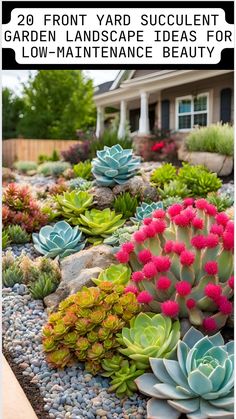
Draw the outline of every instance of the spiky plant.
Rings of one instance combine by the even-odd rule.
[[[4,250],[10,243],[11,242],[9,234],[7,230],[8,229],[3,229],[2,232],[2,250]]]
[[[127,219],[133,216],[135,212],[138,205],[138,197],[134,197],[128,192],[124,192],[126,193],[121,194],[115,198],[113,205],[114,208],[117,213],[122,213],[123,217]]]
[[[7,231],[11,242],[15,243],[16,244],[22,244],[26,243],[30,241],[30,236],[21,226],[17,225],[10,225],[9,227],[8,225]]]
[[[70,192],[66,192],[62,195],[56,195],[55,200],[58,206],[58,210],[60,214],[63,218],[67,219],[70,224],[77,225],[78,223],[78,217],[87,209],[92,205],[93,201],[93,197],[88,192],[84,191],[77,191],[75,190]]]
[[[55,291],[57,287],[57,283],[52,280],[52,277],[44,273],[43,273],[39,275],[39,276],[34,282],[30,283],[29,288],[31,294],[34,299],[42,299]]]
[[[195,201],[191,198],[186,198],[183,204],[174,204],[166,210],[158,210],[153,213],[152,217],[145,220],[140,230],[133,234],[131,242],[124,244],[116,256],[120,263],[130,263],[133,271],[131,285],[139,303],[145,304],[154,312],[161,312],[165,315],[175,318],[180,317],[187,317],[193,325],[204,328],[208,332],[212,332],[223,327],[232,311],[233,281],[233,250],[234,240],[233,231],[234,227],[233,223],[225,213],[218,213],[215,207],[204,199],[200,199]]]
[[[73,166],[74,173],[76,177],[78,177],[82,178],[86,180],[90,180],[92,177],[92,172],[91,174],[92,166],[92,165],[90,161],[88,160],[84,162],[79,162],[79,163]]]

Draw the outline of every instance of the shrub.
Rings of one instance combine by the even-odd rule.
[[[56,151],[58,150],[53,150],[52,154],[51,155],[51,156],[46,155],[42,154],[38,156],[38,164],[41,164],[48,161],[58,161],[60,160],[60,156],[58,152]]]
[[[99,139],[96,139],[91,142],[91,158],[95,157],[97,153],[97,151],[102,150],[106,147],[105,146],[110,148],[118,144],[124,149],[131,149],[132,147],[132,140],[130,136],[126,134],[125,138],[119,139],[118,137],[117,130],[113,129],[106,129],[103,134]]]
[[[57,256],[61,258],[68,256],[79,251],[83,249],[85,245],[85,241],[83,241],[81,232],[77,226],[73,228],[65,221],[59,221],[52,226],[48,225],[41,228],[39,234],[34,233],[32,237],[34,244],[35,249],[40,253],[49,257],[53,258]]]
[[[69,163],[65,162],[58,161],[54,162],[46,162],[42,164],[38,167],[38,173],[43,175],[44,176],[51,176],[58,177],[62,175],[64,171],[70,167]]]
[[[30,192],[28,188],[23,186],[19,186],[13,183],[6,188],[3,197],[2,222],[5,227],[12,224],[20,225],[21,227],[29,233],[39,230],[41,226],[45,225],[47,222],[47,216],[43,214],[38,204],[32,197]]]
[[[37,170],[37,163],[36,163],[33,161],[18,161],[14,163],[14,166],[19,172],[26,173],[29,171],[33,170]]]
[[[122,295],[124,287],[120,285],[115,285],[109,282],[104,282],[98,287],[85,288],[60,303],[58,312],[54,313],[49,317],[48,322],[43,329],[43,344],[44,350],[47,354],[47,361],[55,367],[63,368],[74,360],[84,361],[86,370],[94,374],[98,373],[101,369],[101,362],[106,358],[111,357],[118,345],[115,336],[118,331],[138,312],[139,307],[133,294],[129,293]]]
[[[140,167],[140,157],[134,157],[131,150],[125,150],[118,144],[111,147],[112,148],[106,147],[101,151],[97,151],[97,158],[92,159],[92,173],[96,179],[96,183],[101,186],[113,186],[117,184],[122,184],[126,183],[129,179],[136,175]]]
[[[134,197],[128,192],[124,192],[126,193],[121,194],[114,199],[113,206],[114,208],[117,213],[122,213],[123,217],[127,219],[134,215],[135,212],[138,205],[138,197]]]
[[[90,141],[84,140],[86,141],[82,141],[78,142],[71,146],[66,150],[61,152],[61,154],[64,160],[72,164],[73,165],[79,163],[77,162],[88,160],[90,151]]]
[[[21,226],[19,225],[11,225],[7,227],[7,232],[9,236],[11,242],[15,243],[16,244],[21,244],[28,243],[30,240],[30,236],[26,231],[25,229],[21,228]]]
[[[133,290],[137,295],[138,302],[143,304],[154,312],[162,312],[165,316],[174,317],[189,318],[190,322],[197,327],[203,327],[208,333],[223,327],[232,311],[233,280],[232,276],[233,272],[233,223],[225,213],[218,213],[215,207],[204,199],[200,199],[194,202],[192,198],[187,198],[183,204],[173,204],[165,213],[157,211],[153,213],[151,222],[146,223],[134,234],[130,243],[122,245],[121,249],[116,256],[120,263],[130,263],[133,272],[131,284]]]
[[[228,124],[213,124],[206,127],[201,127],[194,130],[189,134],[186,140],[186,145],[188,150],[192,151],[209,152],[219,153],[223,155],[233,156],[234,150],[234,131],[233,127]]]
[[[152,397],[147,404],[147,417],[156,417],[156,412],[161,412],[161,417],[166,418],[177,418],[181,416],[182,412],[186,412],[187,418],[200,418],[204,419],[211,418],[234,418],[234,398],[233,394],[234,378],[234,341],[224,344],[224,340],[220,333],[213,336],[206,336],[192,327],[178,344],[177,356],[175,360],[163,360],[159,358],[151,358],[150,362],[153,374],[144,374],[135,380],[136,385],[141,392]]]
[[[73,166],[74,173],[76,177],[78,177],[82,178],[86,180],[90,180],[92,177],[92,172],[91,174],[92,166],[92,165],[90,161],[84,161],[86,162],[81,162]]]
[[[89,236],[88,241],[95,244],[100,244],[106,238],[124,224],[126,220],[122,219],[122,214],[116,214],[115,211],[112,211],[108,208],[103,210],[99,210],[93,209],[89,211],[85,211],[85,214],[81,214],[78,220],[78,224],[80,225],[80,229],[87,235]]]

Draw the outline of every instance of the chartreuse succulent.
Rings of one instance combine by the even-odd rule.
[[[43,329],[43,346],[46,353],[48,362],[56,367],[63,367],[75,360],[85,362],[85,369],[94,374],[98,373],[101,369],[101,362],[105,359],[111,357],[116,349],[119,345],[116,339],[116,335],[129,321],[139,310],[139,306],[133,293],[129,293],[123,294],[124,290],[124,286],[120,285],[116,285],[110,282],[103,282],[97,287],[83,288],[82,290],[62,301],[59,305],[58,311],[50,315],[48,322]]]
[[[203,198],[195,201],[191,198],[186,198],[182,204],[174,204],[165,211],[160,209],[153,212],[152,217],[144,220],[143,224],[138,231],[134,233],[130,242],[123,244],[116,255],[118,262],[130,265],[133,272],[131,278],[130,287],[137,296],[138,302],[144,304],[151,312],[161,313],[172,318],[188,318],[194,326],[203,327],[206,332],[213,332],[223,327],[232,311],[233,286],[233,258],[234,236],[234,224],[224,212],[218,213],[216,207]]]
[[[10,243],[11,242],[9,234],[7,230],[8,229],[3,229],[2,232],[2,249],[4,250]]]
[[[92,176],[91,172],[92,166],[90,161],[86,161],[84,162],[80,162],[77,164],[73,166],[74,173],[76,177],[78,177],[82,178],[86,180],[90,180]]]
[[[135,381],[138,388],[141,392],[152,397],[147,404],[147,417],[152,419],[179,418],[183,412],[190,419],[213,419],[217,418],[222,419],[234,419],[234,398],[233,394],[234,376],[234,345],[233,341],[224,344],[224,341],[220,333],[210,336],[205,336],[198,330],[191,328],[177,346],[177,356],[176,360],[172,360],[156,358],[150,358],[150,363],[153,373],[146,373],[136,379]]]
[[[81,214],[78,220],[82,232],[89,236],[88,241],[97,244],[101,243],[107,237],[116,231],[120,227],[126,222],[122,218],[122,214],[117,214],[113,211],[107,208],[103,210],[91,209],[93,210],[86,210],[85,214]]]
[[[78,223],[78,217],[83,213],[92,205],[93,201],[93,197],[88,192],[84,191],[77,191],[76,190],[69,192],[65,192],[61,195],[57,195],[55,198],[58,206],[58,211],[60,215],[67,219],[70,224],[77,225]]]
[[[126,347],[118,349],[122,354],[130,358],[136,362],[137,367],[144,370],[149,368],[149,358],[151,357],[170,358],[173,354],[180,336],[180,325],[178,320],[172,323],[171,319],[160,314],[148,313],[139,313],[135,318],[131,319],[129,328],[125,326],[122,330],[121,335],[117,338],[119,343]]]
[[[95,178],[98,185],[103,186],[109,187],[114,186],[117,184],[122,184],[126,183],[129,179],[136,175],[140,167],[140,157],[134,157],[131,149],[124,149],[118,144],[111,147],[105,146],[103,150],[97,151],[97,157],[92,160],[92,172]]]
[[[34,233],[32,236],[34,244],[35,249],[40,253],[49,257],[53,258],[57,256],[61,258],[77,252],[83,249],[85,245],[85,241],[83,241],[82,237],[82,233],[77,226],[73,228],[65,221],[59,221],[52,226],[48,225],[41,228],[39,234]]]
[[[162,209],[163,207],[163,206],[162,202],[157,202],[147,203],[143,202],[141,205],[136,208],[136,212],[134,217],[130,219],[134,222],[142,222],[144,218],[146,218],[150,217],[154,210],[155,211],[157,209]]]
[[[133,393],[137,391],[137,387],[134,381],[135,379],[144,373],[144,370],[138,369],[136,364],[134,361],[130,361],[119,355],[115,355],[110,359],[105,359],[102,363],[102,367],[104,371],[101,375],[107,377],[111,377],[111,385],[108,392],[115,392],[118,397],[122,397],[127,396],[129,397],[133,395]]]
[[[131,273],[131,268],[122,264],[112,264],[111,266],[104,270],[99,274],[98,278],[94,278],[92,279],[95,284],[99,286],[100,283],[105,281],[108,282],[112,282],[113,284],[122,285],[126,285],[130,279]]]
[[[183,198],[191,195],[191,191],[186,185],[186,184],[181,181],[177,180],[173,180],[168,183],[164,184],[163,187],[157,187],[158,191],[159,197],[163,200],[167,199],[171,197],[175,197],[177,196],[181,198]]]
[[[154,170],[151,175],[151,181],[155,184],[159,186],[164,186],[164,184],[168,183],[173,180],[175,180],[177,175],[176,170],[176,168],[170,163],[165,163],[160,167]]]

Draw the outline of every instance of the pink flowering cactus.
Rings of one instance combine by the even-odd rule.
[[[124,244],[116,255],[117,260],[121,263],[129,263],[133,271],[131,281],[127,287],[127,291],[132,292],[136,295],[138,302],[155,312],[160,312],[167,316],[174,318],[178,317],[183,318],[188,317],[193,326],[202,327],[208,333],[214,332],[224,326],[233,309],[232,302],[234,284],[233,275],[234,224],[224,212],[218,213],[216,207],[202,198],[195,201],[191,198],[186,198],[182,204],[174,204],[165,211],[160,209],[153,212],[152,217],[144,220],[140,229],[133,234],[131,242]]]

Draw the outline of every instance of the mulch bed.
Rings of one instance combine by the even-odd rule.
[[[20,384],[33,408],[38,419],[48,419],[50,418],[46,411],[44,409],[45,402],[44,401],[37,386],[33,383],[30,382],[30,379],[22,374],[23,370],[17,365],[16,365],[12,359],[11,354],[7,351],[4,350],[3,353],[11,368]]]

